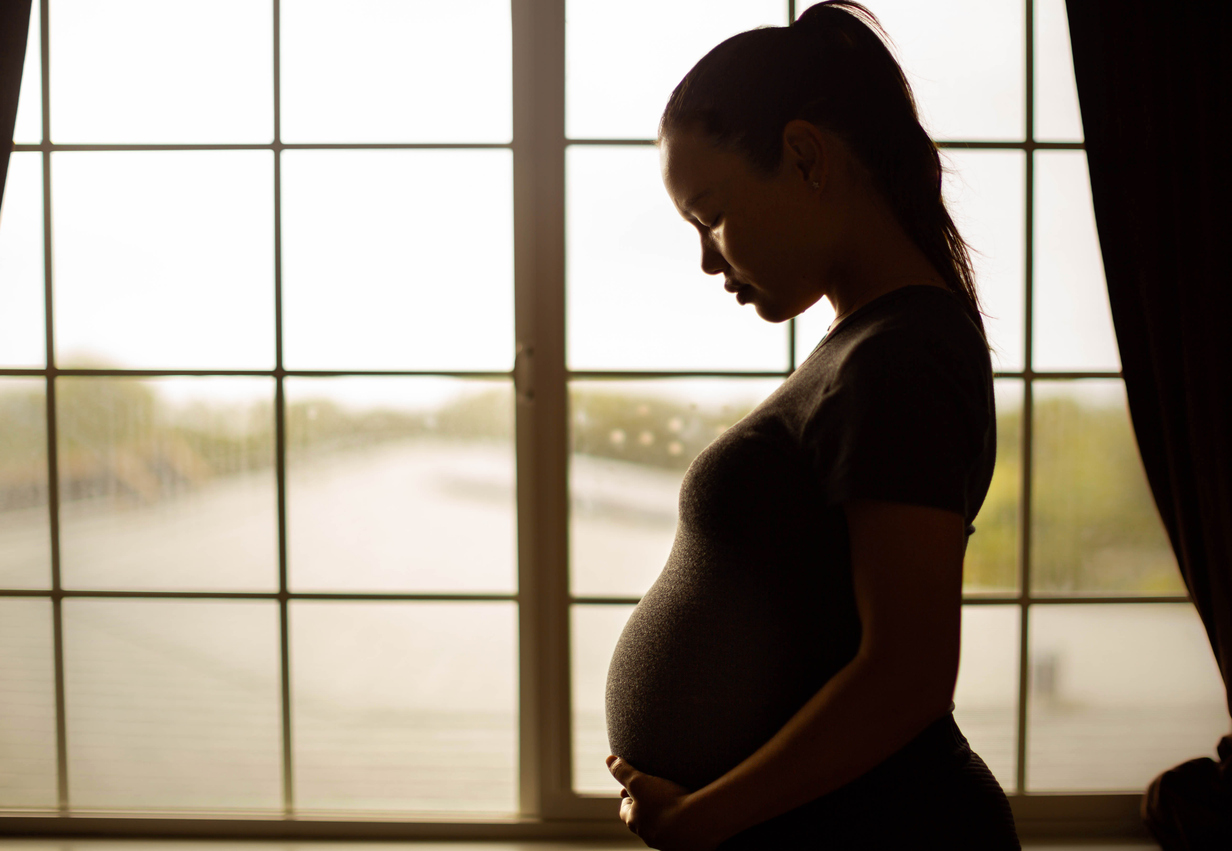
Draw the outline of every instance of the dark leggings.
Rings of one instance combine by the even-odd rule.
[[[992,851],[1020,851],[1010,806],[1001,788],[981,758],[972,750],[949,712],[886,761],[843,788],[734,836],[720,846],[721,851],[781,851],[834,849],[840,851],[929,848]]]

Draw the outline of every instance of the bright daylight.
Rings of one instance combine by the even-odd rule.
[[[768,323],[705,271],[697,234],[665,190],[656,133],[674,86],[718,42],[756,26],[785,26],[813,4],[783,0],[468,0],[211,0],[33,0],[0,226],[0,817],[44,813],[429,821],[528,818],[616,819],[622,782],[603,762],[612,751],[609,667],[634,608],[677,554],[682,485],[693,461],[828,346],[848,321],[826,297],[788,321]],[[1025,795],[1137,795],[1170,766],[1206,754],[1229,728],[1224,686],[1149,485],[1129,409],[1097,225],[1064,0],[864,0],[888,32],[943,165],[942,196],[970,251],[991,357],[996,463],[962,561],[961,642],[953,718],[1016,809]],[[563,51],[520,26],[563,6]],[[520,39],[564,67],[518,78]],[[517,110],[564,116],[561,141]]]

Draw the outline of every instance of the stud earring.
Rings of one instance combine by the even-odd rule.
[[[820,188],[820,184],[819,181],[814,180],[811,184],[811,188],[814,190],[818,190]]]

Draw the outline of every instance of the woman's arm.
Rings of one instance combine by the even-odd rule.
[[[609,768],[624,788],[621,816],[652,848],[709,849],[732,835],[835,790],[867,772],[900,749],[949,709],[958,670],[965,523],[961,515],[951,511],[858,499],[845,505],[851,548],[854,588],[863,631],[858,655],[809,700],[776,735],[736,767],[706,787],[690,793],[662,779],[643,774],[617,758],[609,758]]]

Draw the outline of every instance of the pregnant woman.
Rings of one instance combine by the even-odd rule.
[[[943,204],[938,151],[920,125],[910,90],[872,15],[856,3],[837,0],[808,8],[794,27],[753,29],[719,44],[688,73],[669,99],[658,134],[664,182],[673,203],[701,235],[701,267],[768,322],[783,322],[828,297],[838,316],[825,338],[783,385],[697,457],[681,485],[677,536],[664,570],[633,613],[617,645],[607,680],[608,767],[623,787],[620,816],[649,846],[664,849],[1018,849],[1009,802],[955,724],[952,699],[959,662],[962,564],[966,541],[990,483],[996,450],[992,372],[967,250]]]

